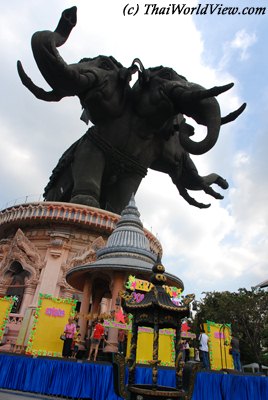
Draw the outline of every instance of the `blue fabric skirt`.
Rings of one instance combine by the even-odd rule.
[[[0,357],[0,388],[45,394],[50,395],[92,400],[122,400],[115,393],[113,387],[113,369],[111,364],[107,363],[82,363],[58,360],[47,358],[35,358],[19,356],[2,355]],[[194,391],[192,400],[268,400],[268,377],[227,374],[218,374],[210,372],[199,372],[196,377]],[[176,382],[175,369],[162,369],[160,368],[158,372],[158,385],[175,387]],[[148,384],[152,383],[152,372],[151,368],[143,367],[137,367],[135,381],[141,384]]]

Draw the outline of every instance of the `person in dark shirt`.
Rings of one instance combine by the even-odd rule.
[[[233,360],[235,370],[240,371],[241,371],[240,353],[239,341],[236,337],[232,336],[231,343],[231,352]]]

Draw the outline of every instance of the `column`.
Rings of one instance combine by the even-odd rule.
[[[81,337],[83,341],[85,336],[87,332],[87,321],[86,316],[88,315],[89,311],[90,302],[92,290],[92,283],[90,278],[87,278],[84,285],[83,292],[82,303],[81,301],[80,311],[81,317],[79,318],[79,322]]]
[[[103,314],[108,313],[108,299],[103,297],[101,300],[100,305],[100,314]]]
[[[125,283],[126,275],[124,272],[114,272],[113,277],[112,299],[111,304],[111,310],[115,310],[116,306],[116,300],[121,289],[122,291]],[[108,337],[108,342],[111,344],[107,344],[104,350],[106,352],[117,352],[118,350],[118,329],[116,328],[109,328]]]
[[[22,304],[20,310],[20,314],[24,315],[26,310],[29,306],[32,303],[35,291],[35,288],[33,287],[26,287],[24,291],[24,294]]]
[[[50,232],[50,243],[45,258],[46,264],[43,270],[42,269],[42,274],[40,286],[36,291],[34,299],[34,303],[37,304],[38,298],[38,293],[49,294],[55,297],[59,297],[60,288],[58,284],[59,278],[62,271],[62,267],[67,260],[69,252],[69,247],[68,243],[71,235],[67,234],[58,232]]]
[[[135,321],[135,319],[133,320],[132,329],[131,347],[130,349],[129,368],[129,382],[128,380],[129,385],[131,385],[135,383],[135,376],[136,356],[137,349],[138,331],[138,325]]]
[[[157,386],[158,368],[158,364],[160,361],[158,360],[159,340],[159,331],[158,314],[157,310],[154,310],[154,319],[153,348],[153,360],[151,364],[152,364],[152,374],[153,386],[155,387]]]

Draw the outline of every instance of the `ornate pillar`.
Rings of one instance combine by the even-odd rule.
[[[176,330],[175,349],[175,358],[176,378],[176,386],[177,388],[181,388],[182,386],[182,374],[183,368],[182,355],[180,351],[181,330],[181,323],[177,326]]]
[[[24,293],[22,304],[20,310],[20,314],[24,315],[26,311],[26,310],[32,303],[35,291],[35,287],[31,286],[25,288]]]
[[[114,272],[113,277],[112,297],[111,306],[111,310],[115,310],[116,306],[116,302],[119,293],[124,287],[126,277],[126,273],[124,272]],[[118,329],[116,328],[109,328],[108,337],[108,342],[111,343],[106,346],[104,351],[109,352],[117,352],[118,346]]]
[[[108,303],[109,303],[107,298],[103,297],[100,303],[100,314],[108,313]]]
[[[154,310],[154,323],[153,342],[153,360],[151,364],[152,364],[152,374],[153,386],[157,387],[158,368],[158,364],[160,361],[159,359],[158,361],[159,341],[159,329],[158,314],[157,310]]]
[[[87,328],[87,321],[86,316],[88,315],[89,311],[90,302],[92,290],[92,283],[90,278],[87,278],[84,284],[82,302],[81,301],[80,312],[81,316],[79,318],[79,322],[81,337],[83,341],[85,334],[86,336]]]
[[[102,298],[102,294],[99,292],[95,292],[93,301],[92,306],[92,315],[94,316],[98,316],[100,313],[100,306]]]
[[[66,263],[69,251],[69,246],[70,234],[58,232],[52,231],[54,232],[50,232],[50,244],[47,250],[45,258],[45,266],[42,272],[42,279],[39,287],[35,294],[34,302],[37,303],[38,297],[38,293],[50,294],[53,296],[58,297],[60,292],[60,287],[58,283],[60,280],[59,278],[62,271],[62,266]],[[66,297],[68,297],[68,293]],[[70,296],[72,295],[70,292]]]
[[[132,326],[132,331],[131,346],[130,350],[129,367],[129,385],[131,385],[135,383],[135,376],[136,356],[137,349],[138,331],[138,324],[137,324],[134,319]]]

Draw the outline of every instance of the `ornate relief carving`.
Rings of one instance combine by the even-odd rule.
[[[70,286],[67,282],[65,278],[65,273],[60,279],[59,277],[57,284],[61,289],[61,293],[65,295],[63,296],[64,298],[66,294],[69,294],[70,296],[78,291],[76,290]]]
[[[42,261],[41,257],[33,243],[25,236],[21,229],[18,229],[13,239],[5,240],[0,241],[0,253],[2,260],[0,271],[0,284],[5,283],[8,278],[5,275],[9,268],[12,262],[16,261],[20,263],[24,269],[30,273],[30,277],[26,281],[27,286],[36,285],[38,282],[41,270],[44,266],[44,261]]]
[[[10,242],[10,240],[6,239],[2,239],[0,242],[0,263],[6,256],[9,248]]]
[[[91,244],[75,255],[70,261],[67,266],[67,270],[74,267],[79,265],[83,265],[94,262],[96,259],[96,251],[105,246],[105,242],[101,236],[97,238],[91,243]]]
[[[63,250],[68,242],[69,242],[70,238],[71,235],[69,234],[57,232],[51,232],[50,235],[50,255],[51,253],[52,257],[57,258],[61,256]]]

